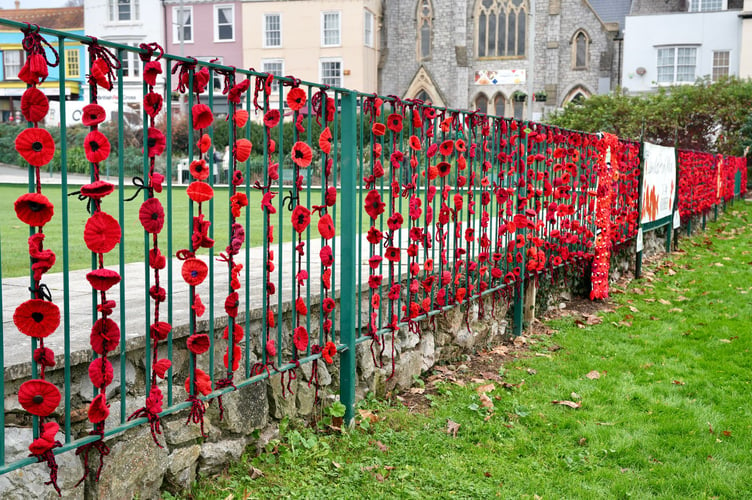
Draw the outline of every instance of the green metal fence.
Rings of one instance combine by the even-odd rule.
[[[225,394],[281,373],[290,379],[301,364],[323,361],[335,347],[340,362],[339,396],[351,421],[355,402],[356,344],[370,342],[373,359],[380,367],[393,360],[396,334],[419,335],[439,313],[490,297],[493,302],[515,303],[515,333],[521,332],[521,299],[525,284],[556,275],[564,269],[583,267],[592,259],[597,228],[595,205],[600,196],[597,165],[605,163],[599,136],[457,110],[440,108],[415,100],[376,96],[162,53],[147,46],[136,48],[0,19],[0,24],[41,33],[57,50],[64,68],[66,39],[96,46],[89,67],[108,49],[116,62],[132,51],[144,57],[142,75],[155,60],[163,67],[163,108],[157,123],[143,108],[142,163],[135,189],[125,172],[125,135],[133,133],[121,119],[116,124],[118,171],[114,196],[100,206],[114,212],[120,231],[117,255],[92,254],[86,269],[116,268],[121,280],[116,287],[117,348],[100,355],[120,360],[118,421],[97,422],[85,430],[73,424],[72,356],[80,350],[81,333],[101,319],[104,294],[90,288],[80,300],[75,261],[82,234],[75,232],[77,199],[65,195],[81,189],[69,181],[66,101],[60,101],[60,204],[54,215],[61,220],[56,267],[61,285],[49,299],[60,305],[62,322],[47,344],[61,347],[58,367],[48,375],[62,390],[62,405],[53,416],[27,416],[39,438],[41,421],[60,421],[64,438],[53,454],[79,449],[164,416],[196,408]],[[193,177],[201,190],[211,189],[214,196],[198,201],[176,176],[179,156],[185,152],[188,164],[205,159],[209,173],[214,173],[219,122],[213,119],[196,128],[197,105],[215,100],[214,85],[198,93],[193,86],[207,75],[224,79],[228,96],[238,100],[229,109],[227,143],[231,156],[226,176]],[[636,235],[639,145],[622,140],[609,240],[622,245]],[[143,413],[127,418],[126,358],[142,348],[147,397],[153,385],[164,388],[164,403],[156,414]],[[8,312],[4,309],[0,360],[6,375],[0,387],[4,393],[12,371],[38,379],[37,338],[27,343],[23,360],[9,360],[9,346],[27,339],[7,326]],[[152,259],[157,236],[143,228],[135,205],[156,198],[164,205],[164,229],[157,238],[166,259],[160,275]],[[175,360],[175,352],[201,332],[209,332],[207,354],[191,351],[187,371],[171,365],[161,382],[153,375],[160,359]],[[173,328],[162,338],[154,334],[157,276],[166,290],[160,318]],[[191,284],[181,280],[188,259],[205,262],[207,282]],[[37,456],[6,462],[4,438],[0,443],[0,474],[37,462]],[[167,140],[162,154],[151,155],[149,126],[161,127]],[[114,67],[113,91],[118,97],[118,116],[123,117],[123,69]],[[57,189],[29,167],[28,192]],[[214,223],[202,235],[214,245],[195,245],[198,214]],[[209,374],[212,392],[197,394],[197,367]],[[3,276],[2,305],[11,309],[19,298],[8,301],[11,276]],[[156,156],[164,159],[164,190],[155,179]],[[239,314],[228,313],[225,299],[238,292]],[[104,179],[96,165],[92,165],[90,181]],[[253,151],[246,157],[241,150],[253,138]],[[204,152],[201,143],[204,132],[212,143]],[[204,297],[206,312],[201,320],[199,296]],[[144,96],[153,91],[152,83],[143,82]],[[23,271],[36,289],[32,268]],[[3,248],[14,235],[0,234]],[[250,113],[250,123],[240,126],[244,112]],[[95,387],[91,399],[108,391]],[[65,78],[61,71],[60,88],[64,96]],[[214,334],[226,328],[226,340]],[[30,227],[30,237],[42,229]]]

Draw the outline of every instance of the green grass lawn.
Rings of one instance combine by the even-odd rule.
[[[483,373],[457,374],[468,383],[462,386],[433,376],[422,381],[427,399],[424,410],[412,411],[399,402],[367,399],[359,407],[376,415],[377,422],[360,422],[353,430],[340,434],[317,431],[296,422],[283,422],[281,439],[270,443],[267,454],[249,454],[218,478],[203,478],[186,497],[193,498],[589,498],[752,498],[752,334],[752,203],[737,202],[717,224],[710,224],[706,233],[681,241],[681,250],[621,292],[618,288],[600,316],[602,323],[591,325],[578,314],[546,323],[551,332],[528,338],[529,351],[514,361],[496,362]],[[448,420],[459,424],[455,437],[447,433]],[[262,471],[263,477],[250,479],[251,466]],[[551,401],[572,401],[576,409]]]

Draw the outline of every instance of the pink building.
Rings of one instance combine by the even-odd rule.
[[[243,60],[241,18],[241,1],[214,1],[210,2],[191,0],[165,0],[164,4],[165,40],[165,50],[171,54],[197,58],[203,61],[218,59],[218,63],[230,66],[242,67]],[[214,85],[216,96],[214,109],[215,113],[220,113],[227,109],[227,97],[221,95],[221,78],[215,78]]]

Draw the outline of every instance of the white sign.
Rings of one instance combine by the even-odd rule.
[[[642,252],[644,247],[643,235],[643,231],[642,228],[639,228],[638,231],[636,238],[636,252]]]
[[[501,69],[499,70],[479,70],[475,72],[475,85],[521,85],[526,83],[526,70],[522,69]]]
[[[681,225],[680,214],[678,210],[674,211],[673,222],[673,228],[676,229],[680,227]]]
[[[671,147],[660,146],[645,142],[643,151],[644,155],[643,169],[644,169],[642,188],[642,211],[641,224],[658,221],[672,216],[676,192],[676,162],[675,149]]]

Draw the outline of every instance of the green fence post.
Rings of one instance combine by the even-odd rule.
[[[523,326],[524,288],[525,279],[521,279],[520,281],[514,297],[513,312],[513,335],[516,337],[522,336]]]
[[[340,356],[340,401],[346,408],[344,421],[346,426],[352,423],[354,416],[356,373],[355,343],[356,335],[355,329],[356,321],[355,315],[356,309],[356,249],[358,235],[356,233],[356,174],[357,170],[356,155],[357,108],[356,95],[350,91],[341,93],[342,113],[341,156],[342,160],[341,177],[341,202],[342,225],[340,262],[340,342],[343,346]]]

